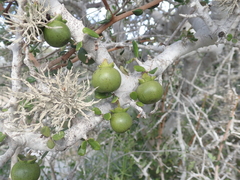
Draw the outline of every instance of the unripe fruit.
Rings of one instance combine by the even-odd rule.
[[[145,104],[151,104],[156,102],[160,100],[162,96],[163,93],[163,89],[159,82],[152,80],[153,81],[148,81],[143,83],[139,85],[136,91],[137,95],[139,101]]]
[[[132,119],[130,115],[128,113],[124,112],[120,112],[116,113],[113,113],[110,120],[110,123],[113,130],[118,133],[122,133],[126,131],[131,127],[132,123]]]
[[[28,163],[23,161],[19,161],[13,166],[11,172],[11,176],[12,180],[38,180],[38,179],[40,175],[40,168],[38,164],[34,162],[35,163]]]
[[[96,91],[102,93],[107,93],[112,92],[116,90],[120,87],[121,83],[121,76],[119,72],[114,68],[113,67],[113,63],[108,64],[107,61],[108,60],[105,60],[94,73],[92,77],[92,83],[93,87],[97,87]]]
[[[71,34],[69,29],[66,24],[61,21],[56,20],[52,20],[54,21],[47,23],[47,24],[43,31],[44,38],[49,45],[55,47],[61,47],[65,45],[69,42],[71,38]]]

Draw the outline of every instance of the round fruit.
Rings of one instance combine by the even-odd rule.
[[[69,29],[66,24],[60,21],[56,20],[53,21],[48,23],[47,24],[43,31],[44,38],[49,45],[55,47],[61,47],[65,45],[69,42],[71,38],[71,34]],[[48,28],[49,27],[51,28]]]
[[[151,104],[156,102],[160,100],[162,96],[163,92],[163,89],[161,85],[156,81],[148,81],[138,86],[138,87],[136,91],[137,95],[139,101],[145,104]]]
[[[128,113],[124,112],[118,112],[120,113],[116,113],[112,114],[110,121],[111,126],[114,131],[118,133],[122,133],[126,131],[131,127],[132,123],[132,119],[130,115]]]
[[[13,166],[11,172],[11,176],[12,180],[38,180],[38,179],[40,175],[40,168],[38,164],[34,162],[35,163],[28,163],[23,161],[19,161]]]
[[[98,92],[105,93],[112,92],[116,90],[120,87],[121,83],[121,76],[119,72],[115,68],[111,67],[99,67],[94,73],[92,77],[92,84],[94,88],[99,87],[95,90]]]

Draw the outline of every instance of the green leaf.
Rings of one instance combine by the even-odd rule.
[[[111,20],[112,18],[112,14],[110,10],[107,10],[106,14],[106,18],[107,20]]]
[[[135,91],[130,93],[130,98],[134,100],[137,100],[137,93]]]
[[[208,152],[208,156],[212,161],[216,160],[216,158],[213,154],[209,153]]]
[[[118,101],[119,97],[117,96],[113,96],[111,103],[116,103]]]
[[[24,105],[24,108],[30,111],[31,110],[32,110],[34,106],[35,105],[28,103]]]
[[[76,46],[76,51],[77,51],[81,48],[83,44],[82,41],[80,42],[78,42]]]
[[[97,38],[99,38],[99,35],[94,31],[86,27],[84,27],[82,31],[83,33],[87,34],[92,37]]]
[[[48,126],[43,126],[40,131],[42,135],[44,135],[46,137],[50,137],[51,134],[50,129]]]
[[[159,3],[155,5],[147,9],[153,9],[159,6]]]
[[[143,107],[145,105],[141,102],[139,101],[135,103],[137,104],[136,105],[140,107]]]
[[[49,149],[53,149],[55,146],[55,142],[51,139],[50,138],[47,142],[47,146]]]
[[[30,83],[36,82],[36,79],[34,77],[30,76],[26,78],[26,82],[27,81]]]
[[[112,5],[112,9],[116,11],[117,10],[116,6]]]
[[[139,52],[138,45],[136,41],[132,41],[133,49],[134,55],[137,59],[139,56]]]
[[[141,9],[135,9],[137,10],[132,11],[134,15],[139,16],[143,14],[143,10]]]
[[[151,74],[154,74],[157,70],[158,68],[157,67],[152,70],[147,73]]]
[[[129,76],[129,74],[127,70],[128,69],[126,69],[122,66],[120,66],[120,71],[124,74]]]
[[[100,146],[99,142],[95,141],[95,140],[91,138],[87,140],[90,145],[92,149],[96,150],[100,150],[101,148],[101,144]]]
[[[67,67],[68,70],[72,70],[71,69],[73,65],[74,64],[70,61],[72,60],[68,60]]]
[[[5,139],[7,135],[1,132],[0,133],[0,142],[4,141],[4,139]]]
[[[88,54],[86,50],[85,49],[81,47],[78,52],[78,57],[81,62],[85,64],[90,65],[94,63],[95,61],[91,58],[90,60],[86,55]]]
[[[140,72],[145,72],[146,71],[144,67],[137,65],[135,65],[134,68],[135,71]]]
[[[62,137],[63,139],[65,135],[64,131],[59,131],[59,132],[53,135],[52,138],[53,140],[57,141],[62,139]]]
[[[237,43],[238,40],[236,39],[232,39],[232,43]]]
[[[185,1],[183,0],[173,0],[180,3],[183,3]]]
[[[136,58],[133,58],[131,59],[127,61],[126,60],[126,64],[128,64],[132,63],[135,59]]]
[[[98,99],[104,99],[109,97],[113,95],[110,93],[105,93],[95,92],[95,97]]]
[[[120,53],[120,55],[124,55],[123,54],[125,50],[123,49]]]
[[[101,115],[102,113],[100,109],[96,107],[94,107],[93,110],[96,116],[97,115]]]
[[[228,34],[226,38],[228,40],[226,41],[231,41],[233,37],[232,34]]]
[[[111,118],[111,113],[107,113],[103,115],[103,118],[106,120],[110,120]]]
[[[105,19],[100,21],[99,20],[98,24],[105,24],[111,21],[109,20],[111,19]]]
[[[86,154],[87,142],[88,141],[83,141],[81,145],[78,150],[78,155],[82,156]]]

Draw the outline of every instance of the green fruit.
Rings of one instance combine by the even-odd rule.
[[[92,83],[93,87],[97,88],[95,92],[106,93],[112,92],[116,90],[120,87],[121,83],[121,76],[119,72],[114,67],[113,69],[113,64],[108,64],[105,60],[93,74],[92,79]]]
[[[160,100],[162,96],[163,92],[163,89],[159,82],[155,81],[147,81],[139,85],[136,91],[137,95],[139,101],[145,104],[151,104],[156,102]]]
[[[60,21],[56,20],[53,21],[48,23],[47,24],[43,31],[44,38],[49,45],[55,47],[61,47],[65,45],[69,42],[71,38],[71,34],[69,29],[66,24]],[[48,28],[49,27],[51,28]]]
[[[40,175],[40,168],[38,164],[34,162],[35,163],[28,163],[23,161],[19,161],[13,166],[11,172],[11,176],[12,180],[38,180],[38,179]]]
[[[122,133],[126,131],[131,127],[132,123],[132,119],[130,115],[128,113],[124,112],[121,112],[117,113],[113,113],[110,120],[110,123],[113,130],[118,133]]]
[[[78,57],[81,62],[85,64],[90,65],[94,63],[95,62],[92,58],[90,59],[85,55],[87,55],[87,51],[83,48],[80,48],[78,52]]]

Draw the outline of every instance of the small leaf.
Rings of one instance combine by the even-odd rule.
[[[72,39],[70,39],[70,42],[69,40],[71,47],[76,49],[76,44],[74,40]]]
[[[111,21],[109,20],[111,19],[105,19],[98,22],[100,24],[105,24]]]
[[[95,92],[95,97],[98,99],[104,99],[109,97],[113,95],[110,93],[105,93]]]
[[[160,167],[158,166],[156,170],[156,174],[158,174],[160,171]]]
[[[183,3],[185,1],[183,0],[173,0],[180,3]]]
[[[137,104],[136,105],[140,107],[143,107],[145,105],[141,102],[139,101],[135,103]]]
[[[125,50],[123,49],[120,53],[120,55],[124,55],[123,54]]]
[[[99,142],[95,141],[95,140],[91,138],[87,140],[88,142],[92,148],[92,149],[96,150],[100,150],[101,148],[101,144],[100,146]]]
[[[122,66],[120,66],[120,71],[124,74],[129,76],[129,74],[127,70],[128,69],[126,69]]]
[[[141,9],[135,9],[137,10],[132,11],[134,15],[139,16],[143,14],[143,10]]]
[[[99,35],[94,31],[86,27],[84,27],[82,31],[83,33],[87,34],[92,37],[97,38],[99,38]]]
[[[88,54],[86,50],[85,49],[81,47],[78,52],[78,57],[81,62],[85,64],[90,65],[94,63],[95,61],[91,58],[90,60],[89,57],[86,55]]]
[[[148,72],[150,74],[154,74],[157,70],[158,68],[157,67]]]
[[[127,61],[126,60],[126,64],[128,64],[132,63],[135,59],[136,58],[133,58],[131,59]]]
[[[238,40],[236,39],[232,39],[232,43],[237,43]]]
[[[130,93],[130,98],[134,100],[137,100],[137,93],[135,91]]]
[[[111,20],[112,18],[112,14],[110,10],[107,10],[106,14],[106,18],[107,20]]]
[[[209,153],[208,152],[208,156],[212,161],[216,160],[216,158],[213,154]]]
[[[51,131],[50,133],[50,128],[47,126],[43,126],[40,131],[42,135],[44,135],[46,137],[50,137]]]
[[[159,6],[159,3],[155,5],[147,9],[153,9]]]
[[[103,118],[106,120],[110,120],[111,118],[111,113],[107,113],[103,115]]]
[[[97,115],[101,115],[102,113],[100,109],[96,107],[94,107],[93,110],[96,116]]]
[[[1,132],[0,133],[0,142],[4,141],[4,139],[5,139],[7,135]]]
[[[136,41],[132,41],[133,49],[134,55],[137,59],[139,56],[139,52],[138,45]]]
[[[146,71],[144,67],[136,65],[135,64],[134,69],[135,71],[140,72],[145,72]]]
[[[72,61],[70,60],[68,60],[67,67],[68,70],[72,70],[71,69],[73,65]]]
[[[29,110],[33,109],[34,105],[29,103],[28,103],[24,105],[24,108],[28,110]]]
[[[112,103],[116,103],[118,101],[119,97],[117,96],[113,96],[113,98],[111,102]]]
[[[36,82],[36,79],[34,77],[30,76],[26,78],[26,82],[27,81],[30,83]]]
[[[76,51],[77,51],[81,48],[83,44],[82,45],[82,41],[80,42],[78,42],[76,46]]]
[[[228,40],[226,41],[231,41],[233,37],[232,34],[228,34],[226,38]]]
[[[78,150],[78,155],[82,156],[86,154],[87,142],[88,141],[83,141],[81,145]]]
[[[62,139],[62,137],[63,139],[65,135],[64,131],[59,131],[59,132],[53,135],[52,138],[53,140],[57,141]]]
[[[47,142],[47,146],[49,149],[53,149],[55,146],[55,142],[51,139],[50,138]]]

